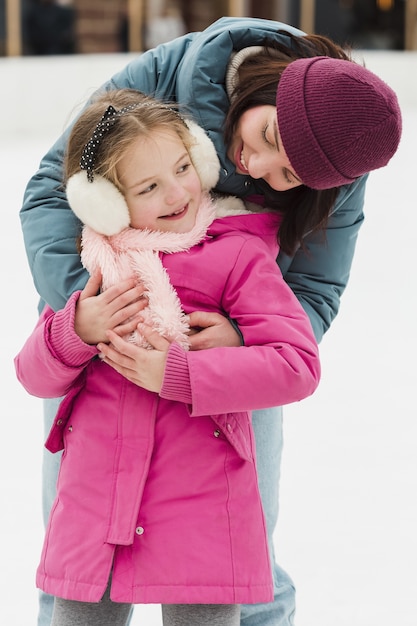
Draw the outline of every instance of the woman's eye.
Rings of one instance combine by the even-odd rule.
[[[294,186],[298,186],[302,184],[294,175],[291,171],[284,168],[283,170],[283,174],[286,181],[288,183]]]
[[[272,145],[269,141],[267,137],[268,123],[262,130],[262,138],[265,143],[269,145]]]

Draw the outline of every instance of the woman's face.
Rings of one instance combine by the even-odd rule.
[[[284,191],[303,185],[290,163],[283,146],[279,132],[275,107],[270,105],[262,105],[251,109],[243,113],[238,123],[230,146],[228,150],[228,157],[235,164],[237,173],[248,175],[255,179],[264,179],[273,190]]]
[[[182,141],[176,133],[166,131],[155,131],[150,138],[139,137],[133,142],[117,165],[117,169],[130,215],[132,228],[137,228],[181,233],[188,232],[193,228],[202,197],[201,182]]]

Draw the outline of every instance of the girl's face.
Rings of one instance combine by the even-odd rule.
[[[123,186],[123,191],[131,217],[131,226],[135,228],[174,232],[179,233],[188,232],[193,228],[202,195],[200,180],[182,141],[175,132],[161,130],[155,132],[148,138],[139,137],[133,142],[117,165],[117,172]]]
[[[255,179],[264,179],[274,190],[284,191],[303,185],[290,163],[283,146],[279,132],[275,107],[270,105],[262,105],[251,109],[243,113],[239,121],[228,152],[228,156],[235,165],[238,173],[248,175]]]

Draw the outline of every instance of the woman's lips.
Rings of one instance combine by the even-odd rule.
[[[235,154],[235,161],[236,169],[241,172],[245,174],[249,174],[249,172],[246,166],[243,151],[243,145],[240,145]]]

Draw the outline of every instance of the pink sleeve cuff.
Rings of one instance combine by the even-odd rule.
[[[90,345],[83,342],[76,333],[74,328],[75,310],[80,293],[79,291],[72,294],[64,309],[57,311],[50,319],[50,323],[46,326],[47,339],[51,352],[55,354],[56,358],[63,362],[66,366],[73,367],[79,367],[85,364],[93,357],[99,353],[96,346]]]
[[[187,404],[192,404],[192,395],[188,364],[187,353],[182,347],[175,343],[172,343],[169,349],[165,370],[162,388],[159,395],[163,398],[180,402]]]

